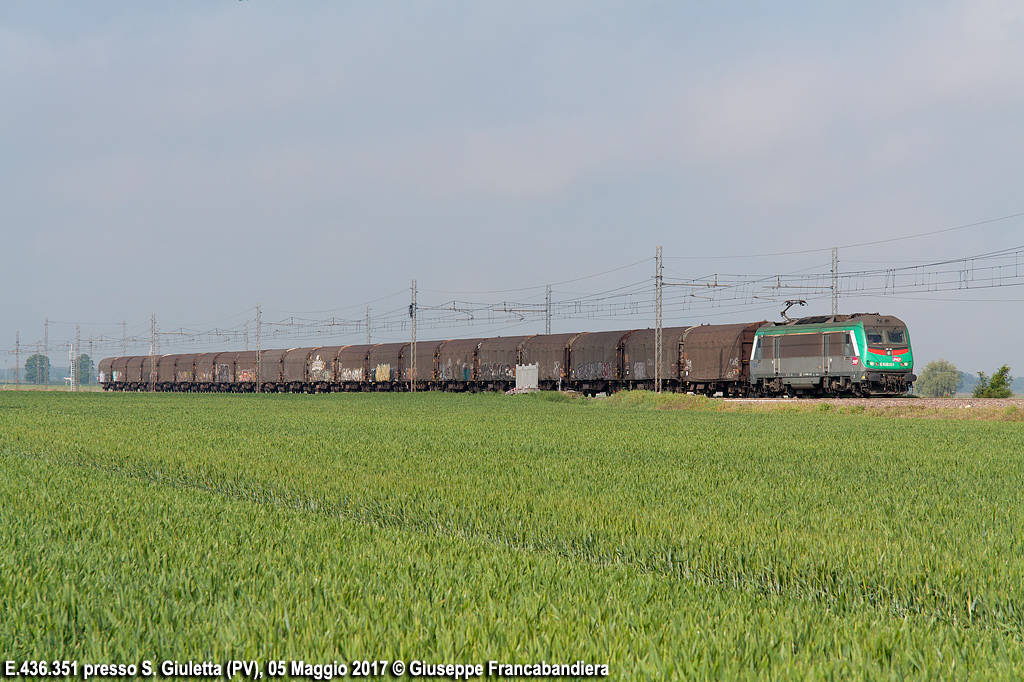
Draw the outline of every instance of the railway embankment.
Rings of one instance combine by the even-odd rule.
[[[892,398],[759,398],[709,398],[702,396],[671,394],[658,395],[650,392],[635,391],[618,393],[606,398],[606,405],[667,410],[683,410],[761,413],[813,413],[858,414],[883,417],[1024,422],[1024,398],[984,399],[965,397],[931,399],[910,397]]]

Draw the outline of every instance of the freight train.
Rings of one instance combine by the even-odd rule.
[[[516,366],[536,365],[538,388],[572,390],[591,395],[629,389],[655,389],[655,329],[427,341],[399,343],[329,346],[268,350],[236,351],[106,358],[99,363],[100,382],[105,390],[132,391],[145,390],[199,392],[319,392],[429,390],[458,391],[510,390],[516,384]],[[660,376],[663,390],[730,397],[811,396],[883,396],[907,393],[916,377],[907,326],[896,317],[874,314],[805,317],[780,323],[765,322],[663,328]]]

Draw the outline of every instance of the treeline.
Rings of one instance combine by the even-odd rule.
[[[925,397],[938,397],[951,396],[961,393],[970,393],[973,397],[986,398],[1010,398],[1017,392],[1024,392],[1024,379],[1014,379],[1010,374],[1011,368],[1005,364],[1000,367],[990,376],[984,372],[979,372],[975,375],[960,371],[954,364],[943,359],[927,363],[914,386],[914,392]]]
[[[8,368],[2,371],[4,383],[14,383],[16,379],[23,384],[38,385],[63,384],[71,374],[71,368],[67,366],[52,366],[48,357],[42,354],[33,354],[28,357],[17,376],[15,370]],[[90,385],[96,383],[95,365],[89,354],[81,354],[77,360],[77,384],[82,385]]]

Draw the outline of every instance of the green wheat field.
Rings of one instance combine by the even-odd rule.
[[[1024,423],[897,418],[846,411],[724,412],[713,409],[662,409],[649,393],[590,400],[553,395],[346,394],[334,395],[225,395],[0,393],[0,649],[5,658],[93,661],[279,659],[321,662],[385,659],[439,663],[606,663],[613,679],[941,679],[1024,679]]]

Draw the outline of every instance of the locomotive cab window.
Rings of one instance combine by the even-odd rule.
[[[882,345],[884,342],[884,334],[883,330],[875,328],[865,328],[866,337],[868,344],[873,346]]]
[[[907,345],[906,331],[905,328],[897,328],[893,329],[887,330],[886,334],[889,343],[897,345]]]

